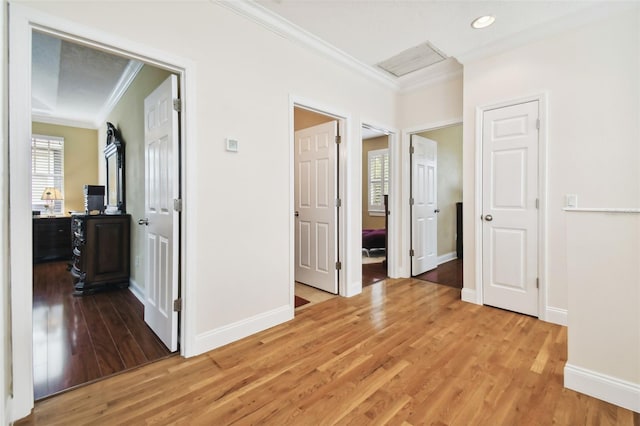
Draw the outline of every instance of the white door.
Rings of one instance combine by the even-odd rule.
[[[159,86],[144,101],[145,125],[145,207],[147,226],[145,226],[146,292],[144,307],[144,315],[145,321],[171,351],[177,351],[178,329],[178,313],[173,310],[173,302],[178,296],[178,272],[179,214],[174,208],[174,199],[179,199],[179,149],[178,114],[173,107],[173,100],[177,98],[177,77],[173,74]]]
[[[337,121],[330,122],[295,132],[294,158],[295,192],[295,280],[334,294],[338,294],[338,277],[336,265],[337,257],[337,169],[336,165],[337,151],[336,137],[337,133]]]
[[[483,116],[482,150],[483,160],[483,226],[482,230],[483,258],[483,299],[486,304],[534,316],[538,315],[537,271],[538,267],[538,213],[537,209],[538,187],[538,100],[488,111]]]
[[[412,275],[416,276],[437,267],[437,142],[417,135],[411,135],[411,188],[412,220]]]

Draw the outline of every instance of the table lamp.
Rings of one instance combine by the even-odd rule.
[[[48,187],[44,189],[41,199],[46,201],[46,209],[49,216],[54,216],[54,205],[55,201],[60,200],[64,200],[60,190],[54,187]]]

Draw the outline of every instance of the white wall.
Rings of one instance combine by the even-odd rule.
[[[569,299],[568,360],[565,369],[565,386],[633,410],[640,412],[640,261],[640,212],[635,214],[584,212],[565,212],[567,224],[567,259]]]
[[[404,277],[410,276],[409,238],[410,232],[410,218],[409,203],[410,159],[409,155],[410,139],[410,133],[414,133],[460,122],[463,114],[463,82],[462,75],[456,75],[444,81],[436,82],[412,91],[401,93],[398,97],[397,119],[402,129],[402,139],[397,149],[396,155],[400,158],[401,164],[400,170],[392,170],[392,179],[400,182],[402,188],[400,204],[395,208],[400,214],[402,225],[401,247],[398,265],[399,276]]]
[[[569,311],[569,362],[582,363],[585,358],[584,350],[597,342],[609,342],[605,335],[619,332],[617,318],[632,317],[639,304],[637,299],[631,304],[616,305],[602,300],[600,292],[591,292],[586,284],[575,283],[575,291],[568,292],[567,257],[574,260],[573,268],[589,267],[589,247],[567,242],[567,222],[573,220],[562,210],[565,194],[578,194],[580,207],[640,207],[639,131],[640,97],[640,66],[639,13],[635,11],[615,15],[590,26],[584,26],[486,59],[464,64],[464,198],[465,210],[464,237],[465,259],[475,258],[475,240],[474,227],[480,212],[474,210],[475,194],[475,148],[478,142],[475,138],[476,107],[543,92],[548,93],[548,199],[548,270],[545,279],[548,290],[548,307],[559,312],[573,306],[599,306],[600,310],[589,312],[598,318],[598,330],[590,329],[589,323],[575,322],[572,318],[573,312]],[[608,349],[609,355],[590,359],[588,369],[609,374],[638,384],[637,365],[638,359],[634,339],[618,340]],[[612,245],[600,240],[605,234],[592,233],[589,245],[607,247],[609,251],[601,254],[613,258],[622,254]],[[615,287],[620,297],[637,295],[638,279],[618,283]],[[464,288],[476,289],[474,262],[464,262]],[[638,245],[625,244],[624,258],[640,260]],[[631,336],[640,337],[640,322],[629,323]],[[628,351],[637,355],[634,360],[621,360],[616,354]]]
[[[567,309],[565,216],[561,210],[565,194],[578,194],[581,206],[624,206],[638,199],[638,177],[637,156],[638,142],[637,134],[638,89],[637,18],[634,14],[623,14],[592,26],[587,26],[479,61],[465,64],[464,81],[464,121],[469,124],[464,127],[464,201],[466,208],[464,236],[465,257],[475,258],[474,223],[480,212],[471,211],[475,198],[475,107],[542,92],[548,93],[548,233],[548,303],[551,307]],[[475,288],[475,269],[472,262],[465,262],[464,287]]]
[[[191,241],[196,248],[187,255],[195,257],[196,271],[189,271],[197,287],[197,299],[188,307],[195,310],[195,333],[204,339],[214,331],[266,313],[289,304],[290,277],[289,252],[289,227],[292,215],[289,206],[290,172],[289,168],[290,94],[346,111],[353,121],[345,142],[352,145],[348,161],[354,163],[354,176],[347,176],[348,190],[356,201],[360,200],[359,175],[360,170],[359,121],[361,115],[381,122],[394,123],[395,96],[392,91],[311,52],[211,2],[153,3],[153,25],[144,26],[141,16],[150,16],[150,3],[121,3],[115,8],[112,2],[71,3],[59,2],[26,2],[28,6],[159,50],[190,59],[197,68],[196,128],[198,137],[194,155],[197,180],[187,183],[199,195],[189,203],[189,209],[197,209],[197,234]],[[236,155],[224,151],[224,137],[239,139],[240,151]],[[359,201],[347,208],[357,219],[360,214]],[[359,275],[352,273],[348,279],[357,280]],[[256,211],[260,211],[260,220],[255,220]],[[360,229],[356,219],[353,229]]]
[[[0,31],[0,55],[2,59],[0,65],[0,84],[3,101],[0,106],[0,195],[0,240],[2,257],[0,255],[0,305],[2,309],[0,313],[0,328],[2,335],[0,354],[0,422],[6,425],[9,421],[7,413],[8,399],[10,394],[11,374],[11,348],[10,341],[11,337],[10,318],[11,309],[8,305],[10,284],[9,276],[8,235],[8,211],[9,201],[8,190],[9,186],[8,177],[8,152],[6,148],[8,144],[8,116],[6,107],[7,79],[7,40],[5,31]],[[0,27],[5,28],[7,16],[6,12],[7,4],[5,0],[0,3]]]

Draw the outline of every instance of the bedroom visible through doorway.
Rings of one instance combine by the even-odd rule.
[[[437,146],[437,168],[436,191],[437,197],[435,208],[437,216],[436,234],[434,238],[437,242],[436,267],[417,274],[413,273],[415,278],[461,289],[463,285],[462,278],[462,260],[463,254],[462,237],[462,123],[414,133],[416,135],[435,142]]]
[[[362,286],[365,287],[388,278],[388,261],[387,257],[388,247],[388,222],[390,179],[390,160],[389,133],[363,124],[362,129]]]

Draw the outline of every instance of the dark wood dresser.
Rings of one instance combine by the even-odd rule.
[[[73,215],[71,223],[73,234],[73,264],[71,273],[76,279],[74,295],[83,295],[115,287],[122,288],[129,286],[130,270],[130,215]]]
[[[67,260],[71,258],[72,250],[71,217],[34,217],[32,221],[33,223],[33,262],[38,263],[56,260]]]

